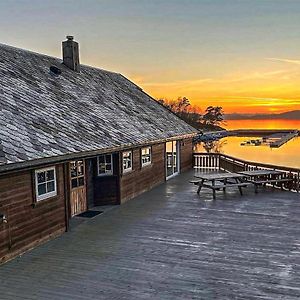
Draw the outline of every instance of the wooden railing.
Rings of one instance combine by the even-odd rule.
[[[247,161],[229,156],[224,154],[214,153],[193,153],[193,164],[194,168],[200,171],[214,171],[218,170],[234,172],[256,170],[274,170],[283,172],[284,174],[283,178],[288,178],[293,179],[283,184],[283,188],[290,190],[298,192],[300,191],[300,169],[287,167]]]
[[[194,168],[200,169],[213,170],[219,170],[220,168],[220,156],[219,154],[211,153],[194,153],[193,156],[193,164]]]

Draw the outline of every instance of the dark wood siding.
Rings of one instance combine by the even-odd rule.
[[[152,164],[141,168],[141,149],[139,148],[133,150],[133,170],[130,172],[121,175],[120,185],[121,197],[121,202],[124,202],[140,194],[165,181],[165,144],[164,143],[160,144],[154,145],[152,147]],[[122,163],[119,165],[122,166]],[[121,160],[121,154],[120,157]]]
[[[34,182],[33,171],[26,171],[0,177],[0,212],[8,217],[8,223],[4,223],[0,221],[0,262],[7,260],[49,239],[62,233],[66,229],[65,214],[63,165],[56,166],[57,186],[57,196],[44,200],[35,204],[34,196]]]
[[[192,168],[193,156],[193,148],[192,139],[185,139],[180,142],[180,172],[184,172]]]

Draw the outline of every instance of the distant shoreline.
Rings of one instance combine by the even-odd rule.
[[[291,120],[300,121],[300,118],[287,118],[267,117],[269,118],[262,117],[256,116],[258,117],[250,117],[236,118],[232,117],[228,118],[225,116],[225,121],[239,120],[243,121],[242,120],[256,121],[254,120],[278,120],[287,121]]]
[[[295,111],[284,112],[286,113],[272,114],[241,114],[239,113],[227,114],[224,116],[225,120],[300,120],[300,110],[293,110]]]

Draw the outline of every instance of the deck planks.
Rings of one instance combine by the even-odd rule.
[[[242,198],[236,190],[230,190],[225,194],[220,193],[217,201],[211,201],[211,191],[203,188],[203,193],[199,199],[194,186],[188,183],[194,174],[190,172],[179,176],[124,204],[113,208],[93,219],[85,221],[62,236],[27,253],[23,256],[0,266],[0,299],[164,299],[300,299],[300,229],[298,225],[300,212],[300,195],[284,191],[267,189],[256,196],[251,188],[246,189]]]

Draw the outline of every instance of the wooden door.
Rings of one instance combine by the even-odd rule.
[[[85,164],[84,160],[76,160],[78,161],[73,161],[69,163],[69,168],[70,172],[69,176],[70,180],[70,205],[71,215],[73,218],[73,216],[81,213],[87,210],[86,186],[85,165]]]

